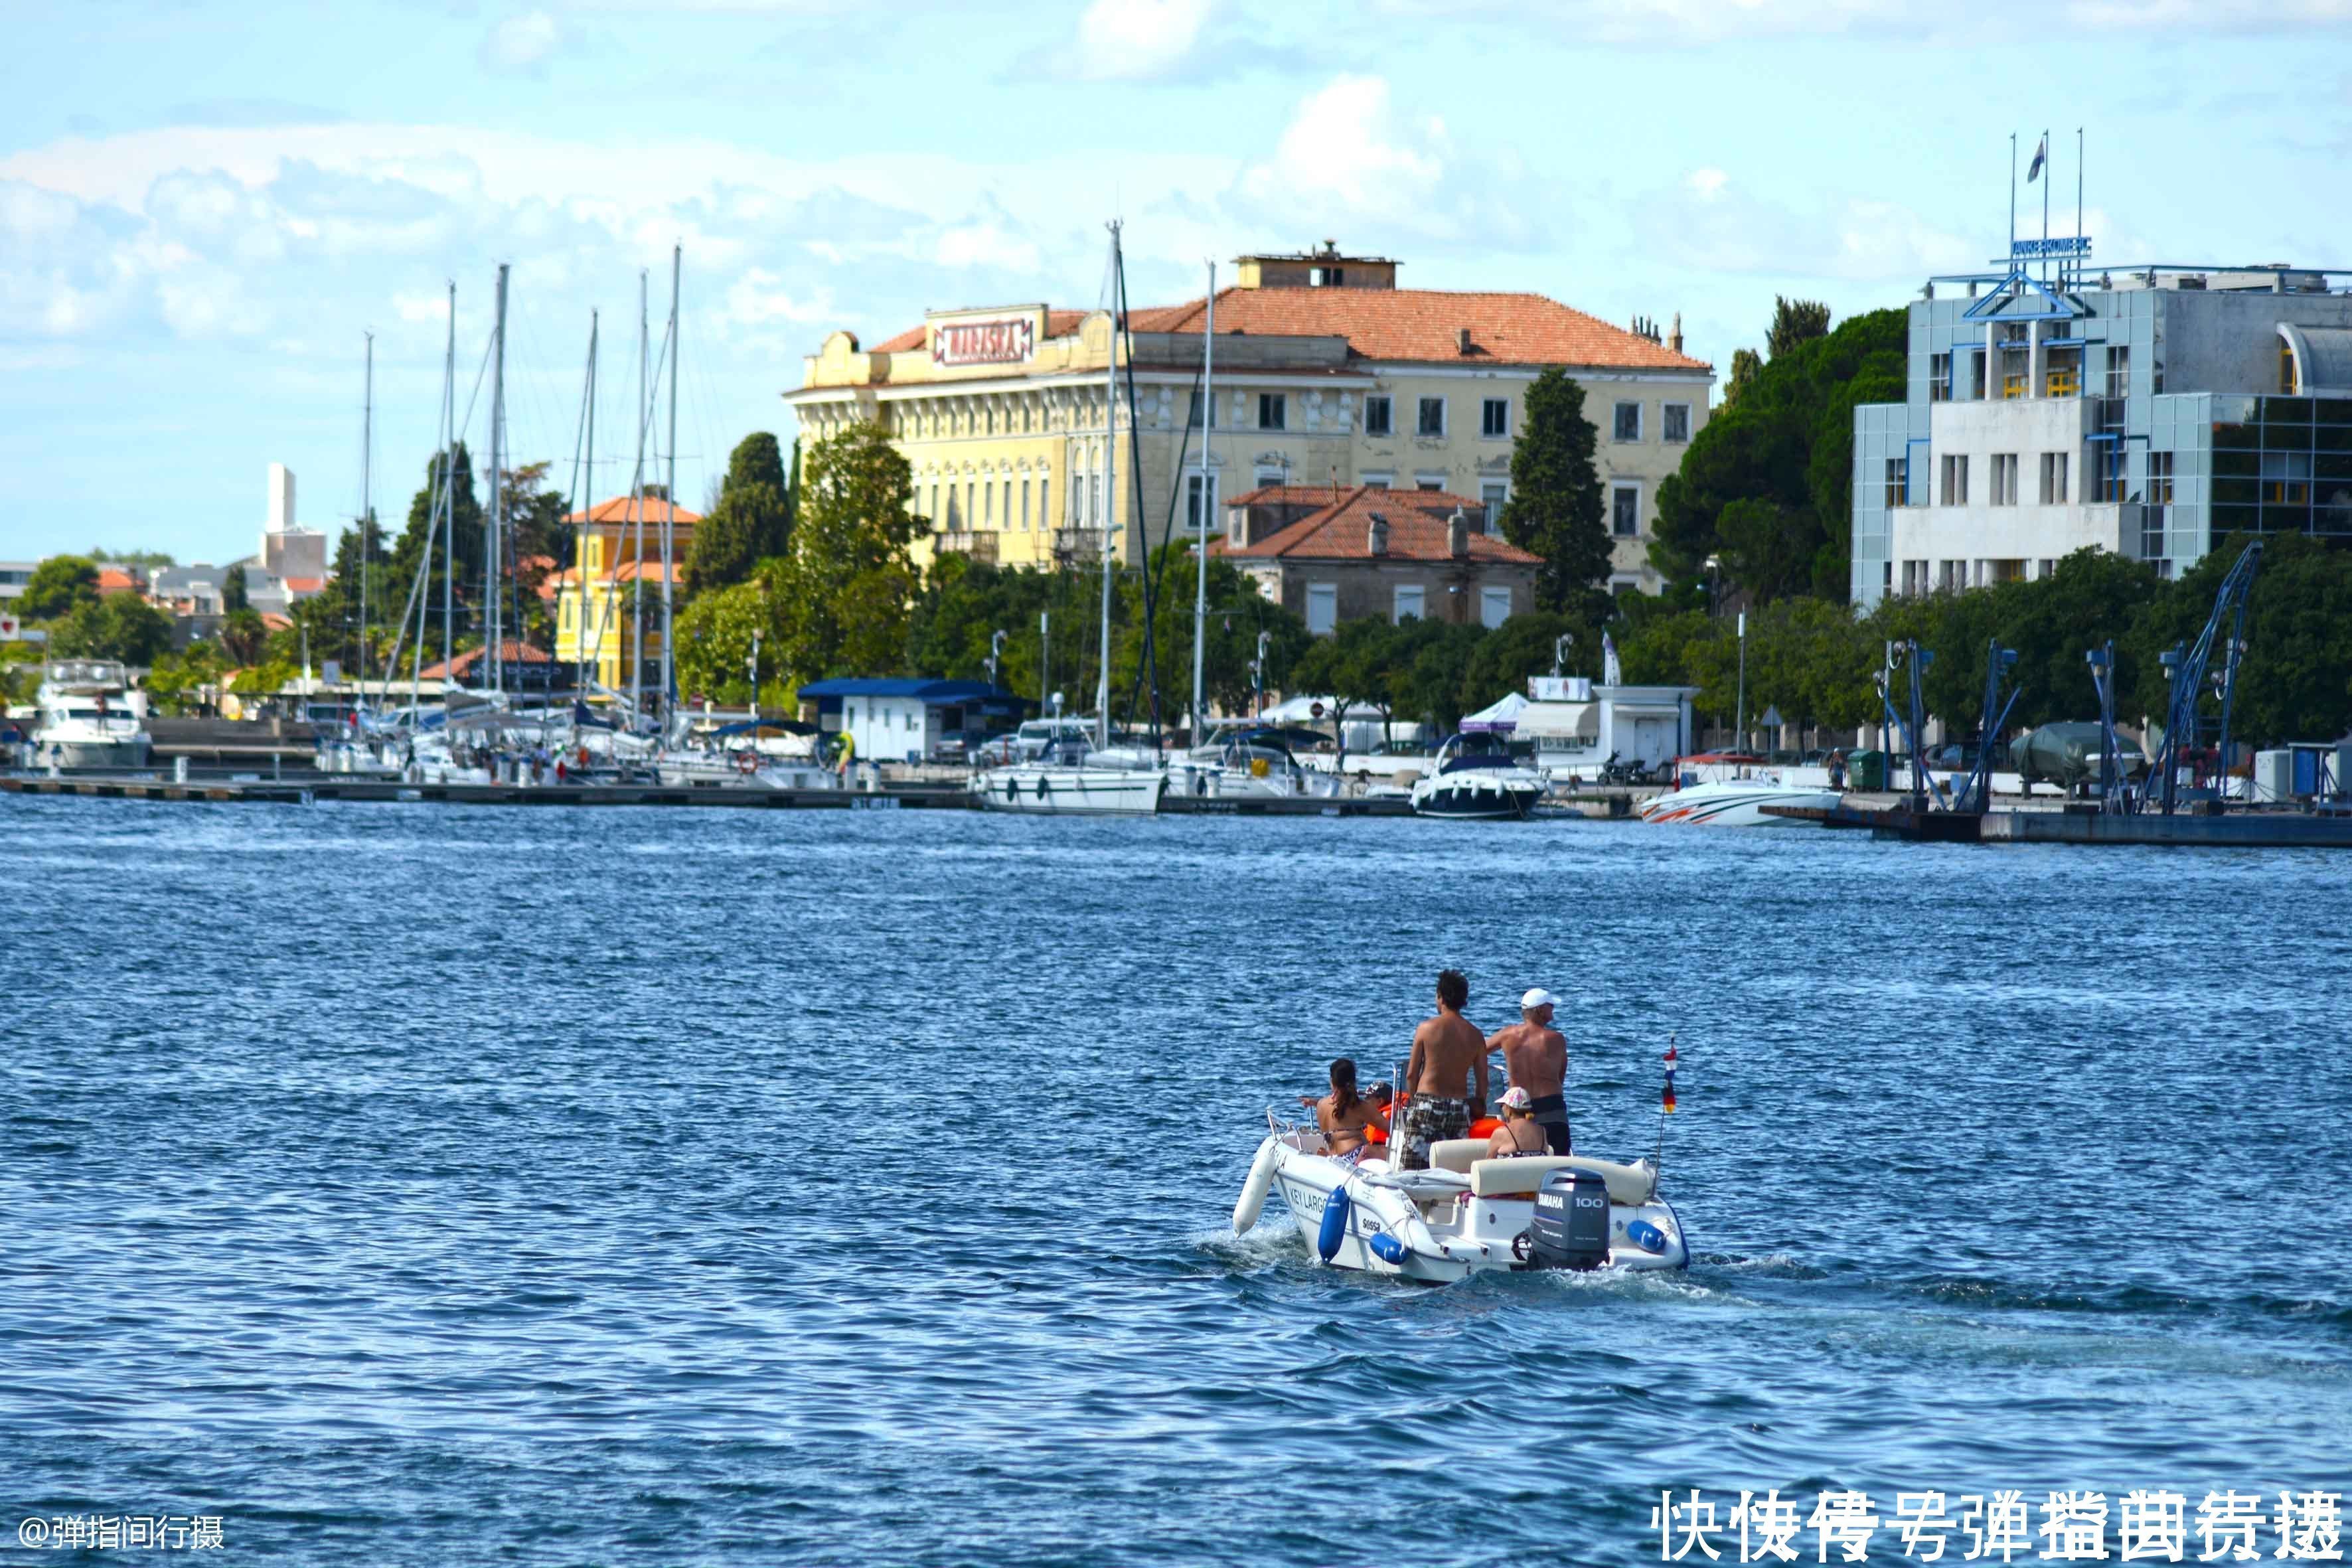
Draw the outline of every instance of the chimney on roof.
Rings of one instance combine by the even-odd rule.
[[[1467,560],[1469,553],[1469,524],[1465,513],[1458,508],[1447,519],[1447,544],[1449,556],[1457,561]]]
[[[1457,334],[1457,347],[1459,354],[1467,355],[1473,352],[1472,331],[1468,326],[1458,328]]]
[[[1385,557],[1389,552],[1390,525],[1385,514],[1379,512],[1372,512],[1368,526],[1368,552],[1374,557]]]
[[[1684,337],[1681,326],[1679,312],[1677,310],[1673,317],[1671,329],[1666,346],[1673,353],[1681,354],[1684,351]]]

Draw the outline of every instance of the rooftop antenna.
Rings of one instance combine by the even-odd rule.
[[[2084,201],[2084,128],[2078,126],[2077,191],[2077,220],[2076,250],[2073,263],[2077,283],[2087,256]]]

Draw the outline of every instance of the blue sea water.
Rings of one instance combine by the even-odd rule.
[[[1090,822],[970,816],[152,805],[0,801],[8,996],[0,1033],[0,1553],[23,1516],[216,1514],[231,1559],[323,1563],[1612,1563],[1657,1560],[1657,1493],[1866,1489],[1883,1516],[1902,1490],[2093,1489],[2340,1489],[2352,1478],[2352,1200],[2346,1183],[2352,858],[2308,853],[1903,846],[1838,834],[1308,819]],[[1664,1178],[1699,1255],[1685,1275],[1496,1278],[1415,1289],[1320,1268],[1280,1210],[1237,1240],[1228,1216],[1269,1105],[1290,1110],[1340,1053],[1378,1069],[1402,1054],[1440,965],[1469,973],[1474,1019],[1494,1027],[1527,984],[1563,993],[1579,1148],[1633,1155],[1659,1140],[1658,1057],[1677,1038],[1681,1110],[1663,1130]]]

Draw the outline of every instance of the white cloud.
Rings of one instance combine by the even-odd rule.
[[[1180,66],[1192,55],[1210,10],[1210,0],[1095,0],[1078,22],[1076,74],[1096,80],[1140,79],[1161,76]]]
[[[953,268],[990,268],[1033,274],[1041,267],[1041,254],[1037,244],[1009,234],[996,223],[984,221],[950,228],[940,235],[934,255],[940,266]]]
[[[1662,47],[1706,46],[1733,38],[1842,36],[1908,40],[1974,40],[1991,31],[2023,28],[2070,33],[2130,30],[2196,36],[2281,32],[2352,24],[2352,0],[2063,0],[2054,6],[2037,0],[1995,0],[1966,13],[1930,0],[1379,0],[1378,8],[1392,16],[1512,29],[1523,38]]]
[[[495,25],[485,37],[479,53],[482,65],[494,70],[517,71],[536,74],[542,71],[548,59],[561,48],[564,41],[563,31],[553,16],[542,9],[509,15]]]
[[[1729,178],[1722,169],[1712,167],[1703,167],[1692,172],[1685,179],[1685,185],[1702,200],[1712,200],[1720,195]]]
[[[1712,273],[1870,284],[1907,292],[1931,273],[1960,271],[1981,265],[1980,246],[1899,204],[1852,198],[1826,209],[1804,210],[1759,195],[1722,169],[1706,166],[1685,177],[1679,185],[1638,203],[1640,239],[1646,248],[1670,263]]]
[[[838,320],[838,311],[829,289],[819,289],[812,296],[797,297],[781,286],[784,280],[776,273],[755,267],[740,275],[725,292],[721,319],[734,324],[755,327],[782,322],[827,325]]]
[[[1248,168],[1239,184],[1244,197],[1268,214],[1315,222],[1378,215],[1385,219],[1408,221],[1430,214],[1446,172],[1446,137],[1443,121],[1432,116],[1409,124],[1391,110],[1389,83],[1380,77],[1340,76],[1305,100],[1283,132],[1269,162]]]

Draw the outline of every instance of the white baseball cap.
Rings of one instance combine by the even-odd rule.
[[[1558,1005],[1558,998],[1547,989],[1537,987],[1525,992],[1521,999],[1520,1005],[1523,1011],[1542,1007]]]
[[[1524,1087],[1513,1086],[1501,1096],[1497,1102],[1499,1106],[1512,1110],[1527,1110],[1531,1107],[1532,1101],[1528,1090]]]

